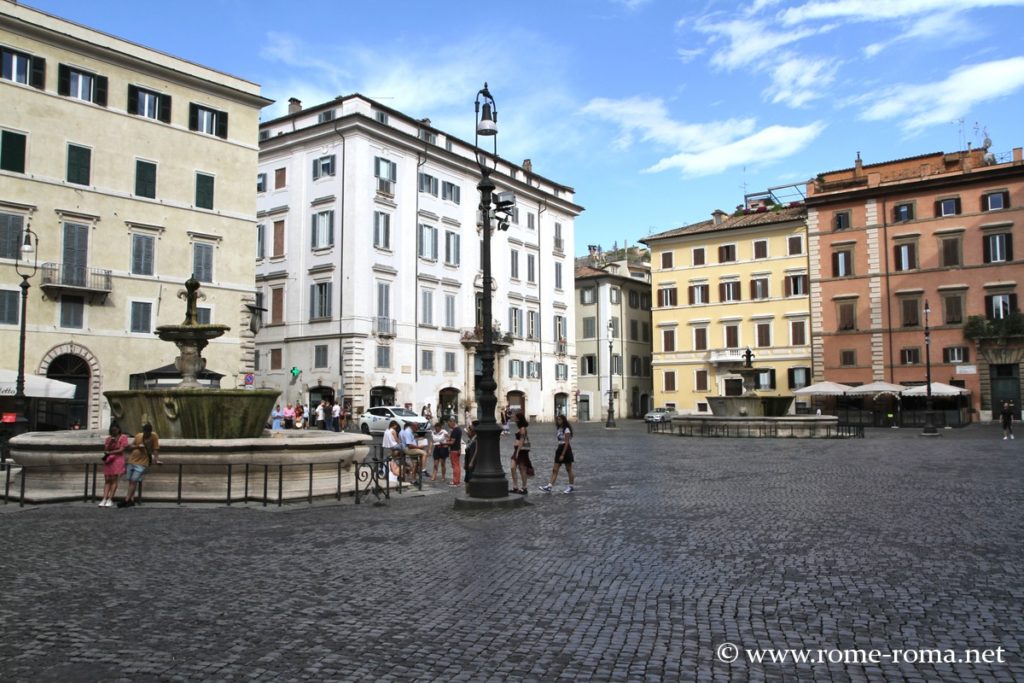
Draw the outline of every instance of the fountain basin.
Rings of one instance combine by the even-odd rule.
[[[315,430],[288,430],[276,432],[265,431],[260,438],[246,439],[197,440],[161,438],[160,464],[147,469],[142,496],[144,500],[211,502],[256,500],[283,501],[350,493],[355,489],[355,464],[363,461],[370,452],[372,438],[364,435]],[[26,503],[54,502],[64,500],[81,500],[84,496],[102,492],[103,476],[101,457],[106,430],[33,432],[17,436],[9,442],[14,463],[10,493],[18,492],[24,480]],[[122,480],[119,494],[124,495],[126,483]]]
[[[161,439],[197,439],[207,444],[220,439],[249,439],[261,437],[279,394],[276,390],[216,389],[171,387],[166,389],[128,390],[104,392],[112,411],[113,416],[121,426],[124,433],[132,435],[140,431],[147,420]]]
[[[781,417],[788,414],[794,397],[778,396],[750,396],[707,397],[707,400],[713,415],[719,417]]]

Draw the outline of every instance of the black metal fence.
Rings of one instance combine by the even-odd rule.
[[[287,501],[303,500],[311,504],[314,500],[332,497],[340,501],[343,494],[355,496],[355,503],[372,494],[379,500],[389,501],[391,490],[401,493],[410,488],[422,489],[423,472],[416,457],[386,453],[379,445],[372,445],[370,454],[361,464],[348,461],[276,464],[222,464],[188,463],[159,465],[149,469],[149,473],[158,472],[164,477],[169,469],[176,473],[176,484],[173,496],[162,494],[156,499],[181,504],[187,501],[222,503],[229,506],[235,503],[282,506]],[[9,461],[3,465],[3,504],[16,502],[21,506],[28,502],[97,501],[102,494],[103,482],[102,463],[92,463],[76,466],[61,465],[58,469],[51,465],[21,466]],[[206,468],[224,473],[223,498],[217,497],[206,490],[199,497],[184,490],[192,473]],[[40,481],[40,474],[56,472],[63,474],[63,484],[67,486],[74,477],[80,477],[81,495],[65,494],[51,495],[52,489],[42,496],[31,496],[33,480]],[[296,472],[308,472],[305,496],[285,496],[285,475]],[[322,482],[327,466],[336,470],[336,485],[332,494],[324,494]],[[137,487],[136,504],[144,503],[145,480]],[[354,489],[343,486],[344,476],[354,477]],[[400,473],[392,487],[391,471],[393,462]],[[319,492],[314,493],[314,474],[319,475]]]

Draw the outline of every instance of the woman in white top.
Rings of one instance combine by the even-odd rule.
[[[431,481],[435,481],[439,464],[441,469],[442,483],[446,481],[447,473],[447,462],[449,455],[449,449],[447,443],[449,439],[449,434],[442,421],[438,421],[435,425],[432,433],[433,447],[432,451],[433,461],[433,468],[431,477]]]

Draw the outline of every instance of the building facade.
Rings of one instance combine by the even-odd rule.
[[[429,403],[435,415],[475,411],[475,384],[481,368],[475,350],[481,338],[480,302],[483,289],[480,262],[479,170],[472,145],[361,95],[349,95],[305,109],[294,99],[286,116],[262,124],[258,184],[257,283],[265,324],[257,336],[258,383],[283,390],[282,401],[317,403],[322,397],[347,402],[356,414],[373,405],[407,405],[418,412]],[[533,173],[529,160],[521,166],[489,157],[498,191],[513,191],[517,201],[504,229],[492,234],[493,312],[499,335],[495,369],[499,404],[549,421],[557,411],[569,411],[575,387],[572,308],[573,282],[572,259],[574,218],[583,209],[573,202],[573,189]]]
[[[232,329],[205,350],[209,368],[223,374],[222,386],[240,386],[251,367],[253,344],[249,326],[255,269],[251,257],[256,201],[250,178],[257,166],[259,110],[268,103],[253,83],[9,2],[0,2],[0,98],[5,105],[0,112],[0,343],[6,351],[4,366],[15,370],[20,323],[20,278],[14,270],[26,227],[38,234],[38,272],[32,279],[26,319],[26,371],[75,383],[78,393],[64,413],[50,417],[51,426],[105,426],[109,412],[101,391],[128,388],[130,377],[170,363],[177,354],[173,346],[158,340],[152,331],[160,324],[181,322],[185,305],[176,298],[192,272],[203,283],[202,319],[228,325]]]
[[[811,302],[816,380],[824,379],[851,384],[884,381],[899,384],[924,384],[929,360],[932,380],[969,389],[971,406],[981,420],[991,417],[993,406],[1008,398],[1021,405],[1020,378],[1022,355],[1018,350],[1007,355],[1005,345],[984,353],[964,332],[971,315],[1001,321],[1015,312],[1024,268],[1019,254],[1014,254],[1013,243],[1021,244],[1024,215],[1024,166],[1020,147],[998,158],[985,148],[950,154],[937,153],[864,166],[858,157],[855,167],[821,174],[807,186],[808,230],[811,259]],[[925,343],[925,323],[931,330],[930,346]]]
[[[801,205],[785,207],[758,205],[738,210],[732,217],[718,210],[710,220],[657,234],[641,240],[651,248],[654,340],[654,402],[686,414],[710,412],[707,397],[743,394],[743,377],[734,371],[744,363],[743,355],[748,348],[754,353],[754,365],[762,370],[757,377],[756,393],[766,396],[792,395],[793,390],[810,384],[811,371],[810,320],[808,289],[808,260],[804,220],[805,208]]]
[[[610,381],[615,418],[639,418],[651,408],[651,320],[650,267],[648,262],[627,259],[605,263],[587,258],[576,265],[576,298],[575,319],[578,371],[577,418],[582,421],[607,421],[609,383]]]

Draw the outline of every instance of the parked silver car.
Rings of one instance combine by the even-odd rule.
[[[418,434],[422,434],[429,430],[431,426],[427,419],[403,407],[397,406],[380,406],[370,408],[359,416],[358,421],[360,431],[365,434],[382,433],[386,430],[391,421],[394,420],[398,422],[400,429],[403,429],[406,423],[411,423],[414,431]]]
[[[675,410],[663,407],[659,407],[645,414],[644,419],[645,422],[666,422],[671,421],[672,417],[679,415]]]

